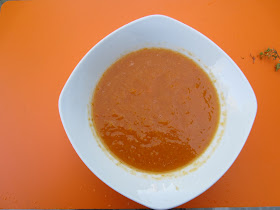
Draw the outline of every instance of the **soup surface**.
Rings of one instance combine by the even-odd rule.
[[[92,103],[93,123],[98,134],[107,149],[122,162],[134,168],[149,172],[169,172],[180,168],[190,163],[204,151],[210,143],[217,129],[220,113],[219,99],[215,88],[207,74],[192,60],[180,53],[162,48],[145,48],[123,56],[107,69],[96,87]]]

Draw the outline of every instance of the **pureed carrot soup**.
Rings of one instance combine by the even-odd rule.
[[[92,104],[93,122],[96,131],[106,148],[117,158],[131,167],[144,171],[158,173],[173,171],[181,168],[190,163],[202,153],[210,143],[217,129],[220,115],[220,106],[217,92],[208,75],[193,61],[182,54],[171,50],[160,48],[145,48],[125,55],[108,68],[100,80],[95,90]]]

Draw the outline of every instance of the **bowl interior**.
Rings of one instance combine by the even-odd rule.
[[[92,172],[108,185],[120,193],[133,200],[148,207],[157,209],[174,207],[189,201],[203,192],[215,183],[229,168],[240,152],[248,136],[256,114],[257,106],[255,95],[249,83],[236,64],[216,45],[210,40],[195,30],[184,24],[171,18],[159,14],[142,18],[124,26],[106,37],[90,50],[77,66],[69,78],[62,91],[59,101],[59,110],[64,128],[76,152]],[[183,173],[177,173],[166,176],[156,176],[130,170],[127,166],[122,166],[104,150],[100,144],[89,123],[90,111],[90,104],[95,86],[106,69],[119,58],[125,54],[146,47],[162,47],[181,52],[194,60],[216,81],[215,85],[222,101],[222,120],[214,142],[205,155],[203,163],[198,166],[192,165]],[[191,170],[194,166],[197,170]]]

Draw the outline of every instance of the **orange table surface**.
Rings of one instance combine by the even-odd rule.
[[[82,162],[72,147],[64,131],[58,112],[58,101],[59,95],[69,75],[86,52],[104,37],[121,26],[146,15],[161,14],[174,18],[198,30],[216,43],[232,58],[241,69],[254,89],[258,103],[258,110],[254,125],[245,145],[237,159],[223,177],[206,192],[180,207],[186,208],[195,207],[235,207],[280,206],[280,72],[274,72],[274,61],[256,59],[255,64],[249,54],[255,56],[267,47],[274,47],[280,51],[279,27],[280,13],[280,1],[237,0],[231,1],[223,0],[101,0],[28,0],[7,2],[2,5],[0,16],[0,208],[145,208],[111,189],[94,175]]]

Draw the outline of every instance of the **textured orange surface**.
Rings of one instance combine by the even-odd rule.
[[[280,51],[279,33],[280,1],[226,0],[207,0],[203,1],[191,0],[104,0],[100,1],[90,0],[27,0],[7,2],[3,5],[0,14],[0,167],[0,208],[142,208],[144,207],[124,197],[108,187],[89,171],[74,151],[63,129],[58,112],[58,98],[64,84],[74,68],[87,51],[105,36],[126,23],[150,14],[163,14],[179,20],[205,34],[223,49],[237,64],[248,79],[254,90],[258,101],[258,110],[255,122],[246,144],[236,161],[228,171],[217,183],[204,193],[181,207],[280,206],[279,188],[280,160],[280,72],[274,72],[272,62],[265,60],[257,60],[253,65],[250,53],[254,55],[268,47],[274,47]]]
[[[170,50],[155,48],[146,48],[128,54],[121,58],[106,70],[96,87],[92,103],[93,122],[97,132],[110,152],[122,162],[138,169],[150,172],[170,172],[186,166],[203,153],[210,143],[217,130],[219,123],[220,108],[218,94],[209,77],[195,62],[183,55]]]

